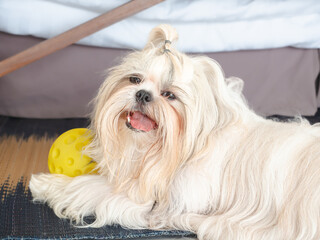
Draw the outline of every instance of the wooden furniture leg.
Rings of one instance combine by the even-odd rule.
[[[83,38],[117,22],[135,14],[165,0],[133,0],[116,8],[95,18],[84,23],[61,34],[50,39],[44,41],[21,52],[0,62],[0,77],[5,75],[24,66],[42,58],[50,54],[66,47],[78,41]]]

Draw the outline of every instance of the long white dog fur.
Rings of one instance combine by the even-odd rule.
[[[278,122],[262,118],[249,109],[241,93],[242,83],[240,79],[226,79],[218,63],[209,58],[201,56],[188,56],[177,51],[173,45],[177,38],[176,30],[167,25],[160,25],[152,30],[144,50],[134,52],[125,57],[120,65],[110,70],[109,75],[99,90],[90,128],[95,139],[84,151],[98,163],[99,175],[85,175],[73,178],[62,175],[46,174],[32,175],[30,187],[35,201],[46,202],[59,217],[71,219],[81,226],[99,227],[110,224],[119,224],[127,228],[142,229],[179,229],[195,232],[199,239],[213,240],[218,239],[264,239],[268,240],[299,239],[320,239],[320,128],[300,118],[289,123]],[[83,217],[94,214],[96,220],[91,224],[86,224]]]

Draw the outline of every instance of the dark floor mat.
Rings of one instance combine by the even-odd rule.
[[[26,189],[25,183],[22,178],[16,186],[11,186],[9,178],[5,183],[1,185],[0,190],[1,205],[0,206],[0,238],[3,239],[64,239],[139,239],[143,238],[148,239],[163,237],[194,237],[194,235],[190,233],[181,231],[162,231],[140,230],[132,230],[124,229],[119,226],[108,226],[100,228],[78,228],[73,226],[69,220],[64,220],[57,218],[51,208],[44,204],[35,204],[30,200],[32,199],[30,191]],[[90,223],[90,218],[86,220]]]

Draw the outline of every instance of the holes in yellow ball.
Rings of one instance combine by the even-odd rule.
[[[55,167],[53,163],[52,163],[50,164],[49,165],[49,170],[51,173],[55,173]]]
[[[78,169],[74,171],[74,175],[77,176],[81,175],[82,174],[81,170]]]
[[[75,147],[76,147],[77,151],[81,152],[84,148],[85,146],[85,144],[84,143],[77,143]]]
[[[76,139],[77,138],[73,135],[68,136],[65,140],[65,144],[67,144],[68,145],[73,143]]]
[[[57,159],[60,155],[60,150],[58,148],[54,148],[52,152],[52,155],[53,159]]]
[[[77,132],[75,132],[79,135],[83,135],[87,130],[88,129],[77,129]]]
[[[96,164],[89,164],[91,165],[87,165],[89,166],[85,168],[84,173],[89,174],[96,174],[97,172],[98,171],[93,169],[96,167]]]
[[[82,160],[88,164],[90,164],[90,163],[92,159],[86,155],[83,154],[81,157]]]
[[[61,174],[63,173],[63,168],[61,167],[57,167],[56,172],[56,173]]]
[[[72,166],[74,163],[74,159],[70,157],[70,158],[67,159],[67,165]]]

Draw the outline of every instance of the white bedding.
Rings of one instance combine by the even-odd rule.
[[[291,46],[301,48],[320,48],[320,0],[229,0],[225,1],[217,0],[166,0],[166,1],[81,40],[79,44],[105,47],[139,49],[143,47],[150,29],[161,23],[169,23],[177,28],[181,41],[177,44],[180,50],[188,52],[210,52],[273,48]],[[124,0],[113,1],[97,0],[0,0],[0,31],[21,35],[31,35],[46,38],[52,37],[128,1]]]

